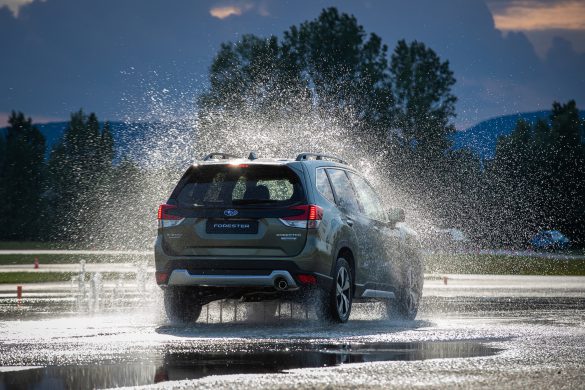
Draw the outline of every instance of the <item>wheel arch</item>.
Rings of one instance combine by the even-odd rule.
[[[344,246],[339,249],[337,253],[336,260],[339,258],[344,258],[348,263],[350,267],[352,282],[352,288],[355,293],[356,276],[356,272],[355,259],[353,252],[349,247],[345,246]]]

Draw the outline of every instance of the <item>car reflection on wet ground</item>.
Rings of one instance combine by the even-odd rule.
[[[19,305],[8,285],[0,288],[0,389],[97,388],[146,385],[249,388],[345,386],[375,387],[427,385],[434,387],[449,387],[455,383],[476,387],[494,387],[493,378],[501,378],[503,384],[532,385],[531,378],[542,387],[582,386],[585,370],[582,356],[585,337],[585,278],[491,277],[451,277],[447,285],[441,280],[427,280],[421,311],[416,321],[401,322],[384,319],[382,304],[357,304],[349,323],[342,325],[324,324],[301,306],[283,303],[275,316],[265,316],[262,304],[238,304],[229,301],[211,304],[199,323],[181,326],[168,323],[161,310],[160,294],[156,288],[148,288],[139,295],[128,282],[120,300],[112,301],[106,296],[99,305],[88,305],[70,292],[70,286],[25,286],[25,293]],[[247,314],[260,310],[263,315],[252,320],[246,319]]]
[[[369,343],[315,344],[309,342],[284,344],[270,343],[255,344],[244,349],[205,350],[174,351],[170,348],[160,357],[151,361],[126,363],[122,362],[91,365],[52,366],[3,373],[3,384],[8,388],[37,388],[46,386],[68,388],[88,388],[105,386],[134,385],[162,382],[172,380],[197,379],[212,375],[275,373],[282,372],[289,369],[336,366],[341,364],[360,363],[380,361],[406,361],[432,359],[463,358],[494,355],[499,350],[477,342],[458,342],[375,342]]]

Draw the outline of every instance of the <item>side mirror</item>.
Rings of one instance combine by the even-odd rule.
[[[389,209],[388,209],[386,213],[387,213],[388,223],[392,225],[393,226],[400,222],[404,222],[405,220],[405,214],[404,209],[398,208],[391,208]]]

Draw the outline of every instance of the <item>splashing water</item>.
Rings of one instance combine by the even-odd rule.
[[[181,175],[190,164],[210,152],[223,152],[245,157],[253,150],[261,158],[294,158],[300,152],[317,152],[339,156],[364,175],[378,190],[387,206],[406,208],[408,222],[416,222],[417,228],[424,228],[430,216],[404,193],[397,188],[385,172],[389,157],[387,150],[375,150],[368,134],[356,135],[355,126],[339,117],[315,108],[300,99],[296,106],[269,112],[260,112],[252,107],[236,111],[220,110],[203,113],[198,111],[191,98],[181,94],[174,98],[167,89],[149,92],[151,107],[149,114],[140,117],[151,124],[146,132],[137,128],[125,136],[132,140],[128,156],[139,165],[140,175],[132,190],[132,194],[117,205],[118,215],[107,212],[107,206],[91,228],[99,232],[103,246],[118,248],[149,249],[155,234],[155,212],[158,205],[164,203]]]

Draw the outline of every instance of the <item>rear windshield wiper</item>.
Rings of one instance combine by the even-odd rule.
[[[196,208],[202,206],[202,205],[194,203],[191,203],[179,202],[178,207],[184,209],[191,209]]]

